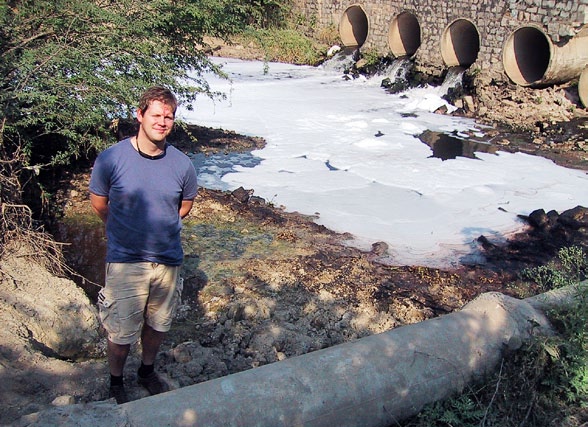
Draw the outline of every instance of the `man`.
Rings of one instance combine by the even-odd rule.
[[[155,359],[165,334],[169,330],[181,292],[178,273],[183,257],[180,237],[181,221],[190,211],[197,193],[196,172],[190,158],[165,142],[174,125],[177,101],[172,92],[162,87],[152,87],[142,95],[136,114],[139,127],[137,135],[123,140],[102,152],[95,161],[89,185],[91,206],[106,225],[107,244],[105,285],[99,294],[98,303],[101,322],[108,334],[107,351],[111,377],[109,394],[120,404],[128,401],[123,382],[123,370],[131,346],[141,338],[142,362],[138,372],[138,382],[154,395],[168,390],[154,370]]]

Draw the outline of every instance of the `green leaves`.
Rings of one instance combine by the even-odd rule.
[[[146,87],[156,84],[170,87],[182,102],[190,102],[201,94],[212,95],[203,75],[210,71],[220,73],[203,52],[203,35],[229,34],[235,26],[234,17],[228,13],[230,2],[218,1],[185,1],[159,0],[148,2],[136,0],[27,0],[0,3],[0,75],[1,81],[0,118],[5,124],[0,130],[7,154],[16,150],[31,153],[31,160],[42,158],[46,165],[67,162],[71,157],[83,156],[108,144],[107,126],[112,119],[119,117],[132,118],[137,100]]]
[[[535,282],[544,292],[549,290],[571,285],[579,282],[585,278],[588,272],[588,262],[586,255],[581,247],[574,246],[562,248],[558,252],[557,259],[545,265],[523,270],[521,275],[524,279]]]
[[[0,203],[12,201],[20,205],[24,191],[21,185],[37,182],[45,172],[66,165],[79,158],[91,159],[97,152],[116,141],[116,135],[108,128],[114,120],[132,118],[139,96],[149,86],[162,85],[170,88],[187,108],[198,96],[214,96],[205,78],[208,73],[223,75],[222,71],[207,58],[204,36],[215,36],[228,40],[229,36],[243,32],[248,24],[277,25],[290,6],[283,0],[150,0],[0,0]],[[29,186],[26,194],[37,194],[36,190]]]

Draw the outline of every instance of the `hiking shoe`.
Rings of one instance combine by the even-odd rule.
[[[127,403],[129,400],[125,390],[124,385],[112,385],[109,389],[109,398],[113,398],[116,400],[117,404],[120,404]]]
[[[169,390],[168,385],[162,382],[160,378],[156,372],[153,372],[146,377],[138,376],[137,382],[148,390],[151,395],[159,394],[165,392]]]

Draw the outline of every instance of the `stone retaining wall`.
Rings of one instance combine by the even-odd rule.
[[[446,68],[441,55],[440,42],[441,36],[446,28],[457,19],[465,19],[471,21],[479,35],[480,44],[478,56],[471,68],[492,73],[503,74],[502,57],[502,50],[506,40],[513,31],[522,26],[532,25],[536,26],[549,36],[554,45],[563,45],[579,31],[588,21],[588,0],[511,0],[507,1],[487,0],[456,0],[452,2],[442,2],[435,0],[376,0],[360,2],[333,0],[296,0],[300,13],[317,22],[319,29],[331,26],[338,28],[345,11],[352,6],[359,6],[366,14],[369,25],[367,37],[360,50],[375,50],[382,56],[388,55],[390,51],[388,39],[391,22],[399,14],[406,11],[412,13],[419,21],[421,32],[421,44],[414,57],[416,64],[430,72],[439,72]]]

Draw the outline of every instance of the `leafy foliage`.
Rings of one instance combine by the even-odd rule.
[[[264,52],[264,60],[270,62],[283,62],[308,65],[316,65],[325,59],[326,50],[332,45],[338,43],[339,39],[338,30],[333,26],[318,29],[317,24],[317,16],[313,14],[306,14],[300,10],[296,10],[290,2],[260,0],[249,2],[238,10],[249,18],[244,19],[248,24],[246,28],[238,37],[243,44],[254,44]]]
[[[37,212],[49,198],[38,178],[53,174],[60,167],[70,165],[74,159],[89,159],[115,140],[115,133],[110,128],[121,119],[131,119],[138,97],[148,87],[154,85],[168,86],[187,107],[198,96],[214,96],[204,76],[209,72],[223,75],[222,71],[207,58],[204,36],[227,37],[242,30],[247,23],[241,5],[251,5],[250,1],[210,0],[64,0],[0,0],[0,220],[0,244],[4,245],[17,224],[29,224],[28,213]],[[25,203],[38,205],[33,210],[23,209]],[[12,218],[19,212],[22,218]]]
[[[250,0],[248,1],[238,2],[235,8],[237,13],[244,17],[244,22],[249,26],[253,28],[263,29],[274,28],[281,28],[285,26],[292,9],[290,3],[284,0]]]
[[[189,102],[202,93],[209,93],[209,88],[202,75],[208,71],[218,71],[209,61],[201,48],[204,34],[223,34],[235,28],[229,2],[195,1],[81,0],[23,0],[3,3],[0,9],[2,47],[0,51],[0,77],[2,82],[0,142],[5,150],[20,150],[27,158],[36,163],[27,166],[38,168],[46,165],[66,162],[71,156],[78,157],[93,149],[100,149],[108,142],[106,128],[108,118],[131,117],[132,107],[144,89],[153,84],[167,85],[183,100]]]
[[[306,64],[315,65],[323,59],[325,50],[323,46],[319,46],[308,37],[295,30],[289,29],[257,29],[249,28],[244,32],[243,36],[247,39],[251,40],[261,47],[265,55],[265,60],[272,62],[284,62],[296,64]]]
[[[583,249],[579,247],[574,246],[572,247],[562,248],[558,253],[558,258],[546,265],[534,268],[526,269],[522,272],[522,277],[537,284],[543,292],[567,286],[573,285],[586,278],[588,271],[588,264]]]

